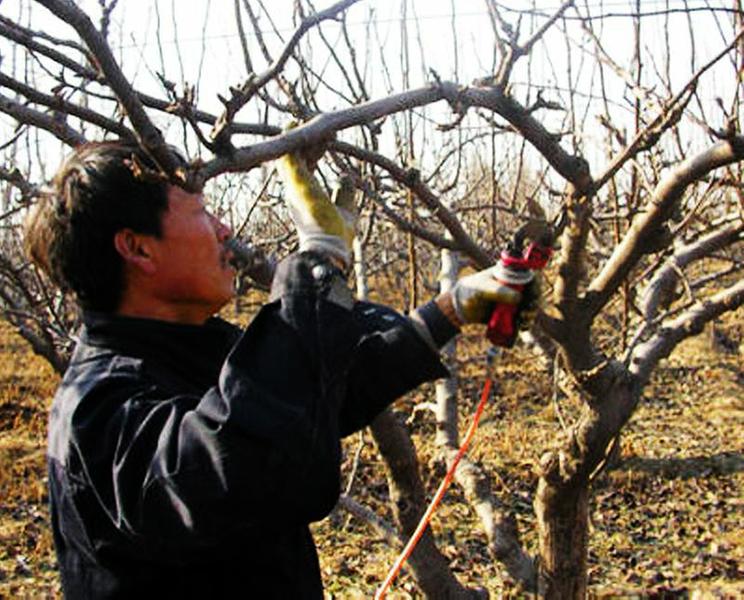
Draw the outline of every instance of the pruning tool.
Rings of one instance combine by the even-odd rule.
[[[225,249],[230,252],[230,262],[237,271],[246,275],[252,279],[258,286],[269,290],[276,266],[276,262],[273,256],[268,255],[258,248],[245,243],[235,237],[231,237],[224,242]]]
[[[533,271],[542,270],[546,265],[552,254],[552,232],[549,226],[540,226],[538,231],[529,236],[533,238],[525,250],[523,249],[526,238],[535,227],[531,223],[518,228],[510,242],[500,255],[495,278],[521,293],[534,277]],[[486,336],[494,346],[511,348],[514,344],[518,330],[518,322],[520,311],[526,309],[536,300],[528,292],[518,305],[498,304],[492,314],[487,327]]]

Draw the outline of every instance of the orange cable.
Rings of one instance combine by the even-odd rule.
[[[482,413],[489,396],[493,380],[488,376],[482,391],[480,400],[471,424],[464,441],[437,491],[413,534],[390,570],[384,581],[375,594],[375,600],[383,600],[389,588],[420,539],[429,523],[436,509],[451,483],[460,460],[464,455],[477,428]]]

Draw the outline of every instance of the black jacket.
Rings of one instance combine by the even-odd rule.
[[[264,306],[245,332],[214,318],[201,327],[86,313],[80,341],[54,401],[50,421],[48,460],[52,522],[64,593],[68,598],[219,597],[303,599],[322,598],[321,576],[308,524],[327,515],[337,501],[340,485],[340,438],[368,424],[375,415],[397,397],[426,380],[447,375],[437,357],[402,317],[387,309],[362,303],[348,311],[325,299],[299,258],[280,299]]]

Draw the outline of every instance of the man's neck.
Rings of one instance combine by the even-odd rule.
[[[123,299],[115,314],[122,316],[160,320],[170,322],[194,325],[201,325],[212,315],[202,307],[196,307],[192,305],[157,302],[150,298],[145,302],[139,301],[135,298],[128,297]]]

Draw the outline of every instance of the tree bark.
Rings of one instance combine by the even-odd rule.
[[[588,482],[583,480],[577,483],[573,488],[552,484],[543,477],[539,482],[535,502],[535,510],[539,525],[539,547],[541,559],[539,582],[539,591],[541,596],[548,599],[568,600],[586,598],[587,585],[588,501]]]
[[[593,479],[607,464],[614,447],[613,442],[631,415],[640,397],[638,383],[619,363],[610,361],[582,373],[574,371],[574,376],[585,401],[581,416],[567,433],[565,441],[560,448],[543,455],[540,465],[540,477],[534,503],[538,527],[540,563],[538,582],[538,593],[543,598],[567,600],[585,598],[587,589],[588,514],[589,488]]]
[[[407,538],[414,532],[424,512],[426,505],[426,497],[424,487],[419,474],[416,453],[407,431],[396,419],[391,410],[387,409],[372,422],[371,429],[375,442],[388,468],[388,480],[391,503],[396,521]],[[450,570],[447,559],[439,552],[429,526],[424,533],[408,561],[417,582],[428,600],[462,600],[478,598],[480,593],[466,588],[459,583]]]

